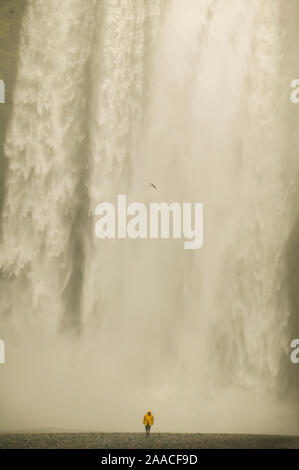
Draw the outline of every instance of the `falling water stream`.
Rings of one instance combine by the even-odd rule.
[[[154,410],[159,431],[298,432],[298,370],[289,364],[289,344],[299,333],[294,327],[294,289],[290,289],[290,260],[294,258],[288,247],[297,223],[299,129],[296,125],[297,108],[290,103],[290,82],[299,74],[299,61],[295,51],[298,42],[299,0],[86,0],[28,0],[22,31],[13,110],[4,148],[9,163],[6,175],[6,194],[2,216],[1,267],[1,334],[6,344],[7,364],[1,368],[0,427],[18,429],[59,427],[69,429],[139,431],[141,415],[149,407]],[[204,202],[204,246],[199,250],[183,250],[182,240],[97,240],[94,234],[94,209],[100,201],[116,202],[117,194],[126,194],[130,201]]]

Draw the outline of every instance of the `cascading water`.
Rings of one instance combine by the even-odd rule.
[[[288,358],[290,341],[299,331],[291,331],[294,298],[290,298],[288,244],[296,224],[299,140],[295,125],[296,111],[289,99],[290,81],[298,75],[299,62],[295,50],[299,12],[298,0],[267,0],[213,0],[103,0],[84,2],[77,0],[28,0],[21,38],[19,65],[12,117],[4,146],[9,165],[6,176],[6,196],[2,217],[1,268],[1,336],[6,340],[8,363],[1,370],[1,427],[6,428],[55,427],[108,430],[138,430],[140,417],[148,406],[154,408],[159,430],[180,431],[298,432],[298,387],[295,365],[290,369]],[[100,201],[116,202],[117,194],[126,194],[130,201],[199,201],[205,204],[204,247],[197,251],[183,250],[181,240],[97,240],[94,235],[94,209]],[[149,188],[150,181],[157,183],[158,191]]]

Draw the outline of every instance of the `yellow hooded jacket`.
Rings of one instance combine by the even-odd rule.
[[[143,424],[146,426],[148,423],[151,427],[154,423],[154,417],[151,412],[150,410],[144,415],[143,420]]]

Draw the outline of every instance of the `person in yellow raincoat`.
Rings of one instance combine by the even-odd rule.
[[[144,415],[143,420],[143,424],[145,425],[145,429],[147,436],[149,435],[151,427],[154,423],[154,417],[151,411],[152,410],[148,410],[146,414]]]

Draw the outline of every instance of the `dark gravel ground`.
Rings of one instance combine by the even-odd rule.
[[[144,433],[47,433],[43,434],[0,434],[0,449],[43,449],[53,449],[62,448],[77,449],[84,448],[89,449],[93,448],[100,449],[160,449],[261,449],[299,449],[299,436],[260,435],[226,434],[153,433],[147,439]]]

